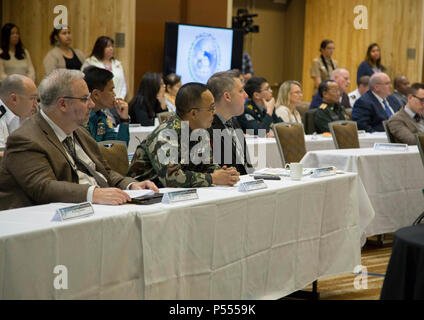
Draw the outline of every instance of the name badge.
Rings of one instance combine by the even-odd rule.
[[[162,199],[162,203],[167,204],[169,204],[177,202],[191,200],[195,200],[199,198],[197,193],[197,189],[190,189],[188,190],[184,190],[165,193],[165,194]]]
[[[78,218],[82,217],[86,217],[94,214],[94,210],[90,202],[86,202],[79,204],[70,206],[62,208],[56,210],[56,212],[60,217],[62,221]]]
[[[389,143],[375,143],[374,145],[374,149],[377,150],[384,150],[395,151],[399,151],[403,152],[408,151],[408,146],[407,144]]]
[[[316,178],[321,177],[336,175],[337,171],[336,173],[335,167],[326,167],[322,168],[318,168],[313,171],[312,177]]]
[[[263,189],[264,189],[268,188],[263,179],[260,179],[256,180],[240,183],[239,190],[241,192],[246,192]]]

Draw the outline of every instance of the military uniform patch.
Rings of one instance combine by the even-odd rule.
[[[253,120],[255,120],[253,116],[249,114],[245,114],[245,118],[250,121]]]
[[[251,110],[253,110],[253,106],[252,105],[248,105],[247,108]]]
[[[101,136],[105,134],[106,132],[105,124],[103,123],[98,123],[97,131],[96,134],[97,136]]]
[[[323,110],[325,110],[327,108],[327,104],[323,103],[324,104],[321,104],[319,108]]]

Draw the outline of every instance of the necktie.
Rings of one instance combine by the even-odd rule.
[[[383,105],[384,103],[386,113],[389,119],[393,114],[394,113],[392,113],[386,100],[383,100]]]
[[[414,116],[414,118],[416,122],[420,122],[421,118],[422,119],[421,115],[420,115],[416,113]]]
[[[82,171],[83,172],[88,175],[92,176],[96,181],[98,185],[102,188],[108,187],[108,183],[94,170],[88,165],[76,156],[75,145],[73,139],[69,136],[68,135],[63,142],[63,144],[65,148],[74,160],[78,170]]]

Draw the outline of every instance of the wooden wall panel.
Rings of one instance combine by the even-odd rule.
[[[91,52],[94,43],[98,36],[105,35],[114,38],[116,32],[125,33],[125,48],[115,48],[115,57],[122,62],[127,80],[128,92],[127,98],[132,97],[133,80],[135,21],[135,0],[9,0],[3,0],[3,22],[12,22],[19,26],[23,42],[30,52],[36,72],[37,78],[35,82],[39,83],[44,76],[44,69],[42,63],[44,57],[51,48],[49,42],[49,36],[53,28],[53,20],[58,15],[53,13],[54,6],[63,5],[68,8],[68,23],[72,29],[73,47],[80,49],[88,56]]]
[[[389,68],[387,72],[392,78],[397,75],[406,75],[411,82],[420,81],[422,77],[423,63],[423,9],[423,0],[306,0],[305,24],[303,68],[304,97],[311,97],[313,93],[313,83],[310,77],[309,70],[312,59],[319,55],[319,45],[322,40],[328,38],[335,41],[336,49],[333,57],[338,61],[340,66],[349,70],[351,74],[351,90],[356,89],[356,76],[357,68],[364,59],[368,45],[376,41],[380,45],[382,52],[382,64]],[[357,5],[365,5],[368,10],[368,30],[356,30],[353,24],[355,16],[353,8]],[[406,60],[407,48],[416,48],[416,56],[415,60]]]

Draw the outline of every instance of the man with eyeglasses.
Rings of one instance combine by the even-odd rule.
[[[384,132],[383,121],[388,120],[395,112],[399,111],[401,107],[397,99],[391,95],[391,90],[392,88],[390,78],[387,74],[380,72],[372,74],[369,83],[369,90],[356,101],[353,107],[352,114],[352,120],[356,121],[359,130],[364,130],[367,132]]]
[[[316,132],[319,133],[330,132],[328,124],[330,122],[344,120],[348,119],[348,117],[343,106],[339,102],[340,94],[340,90],[337,83],[332,80],[326,80],[320,83],[318,90],[318,93],[321,97],[323,102],[316,112],[315,111],[314,121]]]
[[[231,186],[239,182],[239,174],[235,168],[222,167],[211,162],[211,148],[209,134],[207,130],[211,125],[214,118],[215,106],[213,95],[203,83],[187,83],[180,88],[175,99],[176,114],[160,125],[138,146],[132,160],[129,170],[128,175],[138,180],[149,179],[156,183],[159,187],[175,187],[179,188],[202,187],[208,187],[212,185],[226,185]]]
[[[85,126],[92,136],[97,142],[111,140],[118,140],[126,142],[127,147],[130,139],[129,128],[128,103],[121,99],[116,100],[114,90],[113,73],[107,70],[93,66],[90,66],[84,69],[85,79],[91,95],[91,98],[95,105],[91,111],[89,121]],[[119,127],[118,132],[115,132],[112,119],[103,111],[108,109],[115,109],[119,117]]]
[[[249,98],[244,107],[244,113],[236,118],[245,133],[264,136],[269,133],[272,137],[272,131],[270,132],[273,123],[279,123],[283,121],[275,113],[275,100],[272,94],[272,90],[266,79],[261,77],[252,77],[247,82],[244,87],[245,92],[247,93]]]
[[[0,165],[0,210],[43,204],[54,202],[73,203],[90,202],[98,204],[119,205],[130,201],[130,197],[122,190],[147,189],[158,190],[154,183],[147,181],[140,182],[111,170],[107,162],[103,157],[96,142],[82,126],[86,124],[89,118],[90,110],[95,106],[89,97],[89,91],[82,72],[76,70],[56,69],[47,76],[40,84],[39,89],[41,109],[39,113],[31,117],[9,136],[5,153]]]
[[[388,120],[387,125],[390,132],[396,142],[411,145],[417,145],[416,134],[424,132],[424,122],[423,118],[424,106],[424,83],[414,83],[407,89],[407,103],[404,108],[403,108],[397,112]]]
[[[4,155],[2,151],[5,147],[8,136],[19,127],[24,120],[36,112],[38,95],[36,86],[30,78],[22,75],[15,74],[9,76],[3,80],[0,89],[0,156]]]

